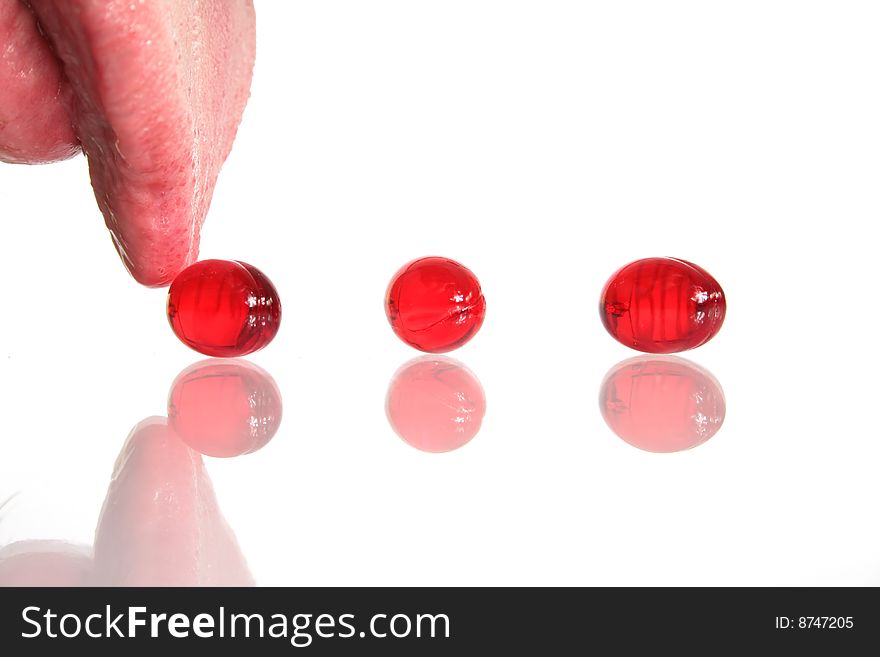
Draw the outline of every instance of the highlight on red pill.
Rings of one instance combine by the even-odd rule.
[[[476,334],[482,325],[485,313],[485,301],[478,279],[468,268],[453,260],[441,257],[423,257],[404,265],[393,277],[386,292],[385,305],[387,318],[398,337],[412,347],[430,353],[444,353],[462,346]]]
[[[232,357],[247,355],[267,346],[277,334],[281,318],[281,305],[277,291],[267,276],[254,266],[238,261],[216,260],[204,260],[195,263],[181,272],[170,285],[167,300],[167,315],[173,331],[182,342],[196,351],[209,356]]]
[[[726,312],[725,294],[717,281],[701,267],[680,259],[665,257],[654,257],[636,261],[626,265],[613,274],[602,291],[600,302],[600,316],[607,331],[622,344],[643,352],[663,354],[683,351],[699,347],[715,336],[722,326]]]
[[[254,452],[265,446],[276,434],[282,418],[282,401],[279,389],[272,377],[263,369],[249,361],[234,359],[211,359],[194,364],[182,371],[172,384],[168,400],[168,424],[189,447],[206,456],[227,458]]]
[[[629,444],[646,451],[662,453],[675,452],[693,448],[712,438],[722,426],[726,412],[726,402],[721,386],[711,373],[689,361],[675,356],[638,356],[617,364],[607,373],[600,390],[600,409],[605,422],[616,435]]]

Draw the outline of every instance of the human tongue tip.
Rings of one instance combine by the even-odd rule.
[[[108,0],[29,0],[44,40],[23,3],[0,0],[0,17],[14,14],[17,38],[42,68],[31,95],[31,106],[56,108],[47,114],[58,133],[72,125],[74,132],[55,149],[62,155],[79,141],[86,155],[95,196],[124,264],[138,282],[150,286],[165,285],[197,257],[200,229],[209,208],[218,173],[231,148],[248,97],[255,54],[255,18],[252,0],[202,0],[117,2]],[[47,99],[50,84],[62,89],[53,106]],[[52,150],[45,146],[31,149],[47,158]],[[20,142],[30,133],[21,126],[15,132]],[[0,131],[0,159],[5,153]],[[30,16],[29,32],[21,27]],[[13,22],[2,20],[0,31]]]

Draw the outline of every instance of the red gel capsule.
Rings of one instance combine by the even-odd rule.
[[[393,330],[404,342],[417,349],[431,353],[447,352],[466,344],[477,332],[483,323],[485,311],[485,302],[478,279],[471,271],[459,263],[443,257],[426,257],[409,262],[393,276],[386,293],[386,313]]]
[[[257,268],[239,261],[205,260],[195,263],[180,273],[170,286],[167,301],[167,315],[173,331],[184,344],[199,352],[209,356],[232,357],[250,354],[268,345],[278,332],[281,316],[281,306],[277,291],[269,279]]]
[[[650,353],[673,353],[695,348],[710,340],[720,329],[726,313],[726,304],[723,291],[715,279],[703,269],[684,260],[664,257],[643,259],[628,264],[612,275],[603,289],[600,302],[600,316],[607,331],[622,344],[637,350]]]

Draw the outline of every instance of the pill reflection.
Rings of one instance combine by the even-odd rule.
[[[195,364],[182,371],[172,384],[168,400],[168,412],[169,424],[179,437],[193,449],[205,455],[216,457],[232,457],[254,452],[265,446],[276,434],[282,418],[282,402],[280,392],[273,378],[264,370],[251,362],[235,359],[209,359]]]
[[[443,356],[423,356],[408,362],[397,371],[391,380],[386,399],[386,412],[390,425],[401,438],[415,448],[428,452],[447,452],[460,448],[474,438],[480,429],[486,408],[484,391],[477,377],[461,363]]]
[[[722,387],[711,373],[691,362],[677,357],[640,356],[626,360],[616,365],[606,374],[600,389],[600,408],[605,421],[614,433],[629,444],[648,452],[674,452],[693,448],[705,442],[717,433],[725,419],[726,405]]]

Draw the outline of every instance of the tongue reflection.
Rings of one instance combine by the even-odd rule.
[[[234,586],[253,585],[253,580],[232,531],[222,515],[200,455],[189,448],[173,433],[164,418],[150,418],[135,426],[119,457],[97,528],[94,553],[94,582],[98,585],[127,586]]]
[[[221,512],[203,461],[202,453],[229,457],[266,447],[281,422],[282,404],[279,389],[270,375],[250,362],[232,359],[206,361],[187,368],[175,379],[170,396],[172,416],[191,443],[187,444],[164,416],[144,419],[129,433],[116,462],[95,534],[94,549],[55,541],[23,541],[0,548],[0,586],[249,586],[255,583],[233,533]],[[0,524],[14,518],[15,497],[0,506]]]

